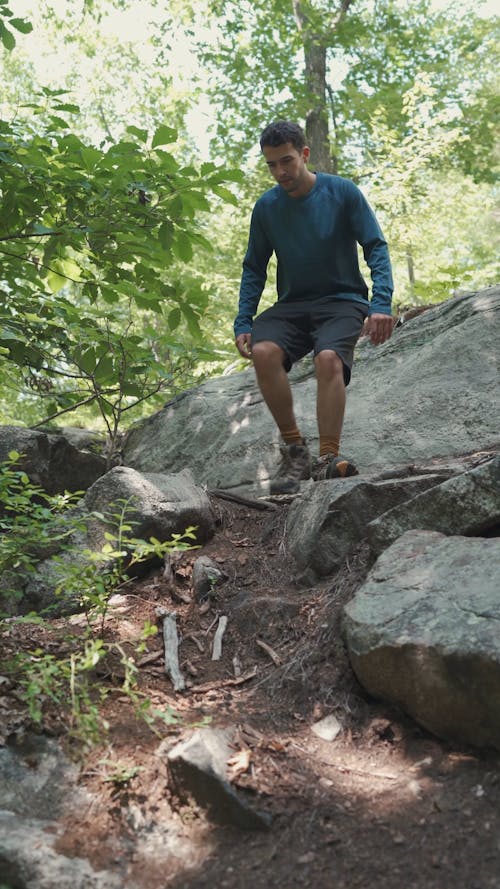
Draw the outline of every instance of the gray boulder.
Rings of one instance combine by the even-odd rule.
[[[441,480],[440,475],[411,476],[401,479],[375,481],[371,482],[359,477],[310,483],[301,497],[292,504],[288,517],[286,543],[288,550],[301,570],[311,569],[318,576],[326,576],[341,567],[350,549],[356,544],[364,540],[368,523],[381,514],[421,492],[432,488]]]
[[[5,887],[22,887],[22,889],[123,889],[122,877],[107,871],[96,871],[84,857],[69,857],[58,853],[55,848],[58,837],[53,826],[33,819],[26,819],[0,809],[0,871]]]
[[[367,533],[373,550],[377,555],[406,531],[415,528],[439,531],[446,534],[463,535],[480,535],[493,530],[500,524],[500,456],[496,456],[488,462],[421,493],[404,503],[396,506],[369,524],[367,528]]]
[[[479,746],[490,746],[500,749],[500,606],[498,579],[500,575],[500,539],[448,536],[436,532],[413,530],[404,534],[381,555],[364,583],[344,610],[344,635],[352,666],[360,682],[370,694],[396,704],[423,726],[440,737]]]
[[[112,469],[93,484],[86,493],[82,503],[86,513],[97,511],[103,514],[118,513],[123,504],[129,504],[125,514],[127,522],[133,526],[131,536],[147,540],[153,536],[162,541],[168,540],[173,533],[183,533],[188,526],[196,526],[196,543],[203,543],[210,539],[214,532],[214,521],[209,499],[205,492],[195,485],[190,469],[185,469],[175,474],[155,473],[140,473],[128,467],[120,466]],[[97,520],[89,525],[89,536],[94,545],[103,545],[106,526]]]
[[[270,818],[267,814],[257,811],[233,788],[228,779],[228,761],[234,753],[232,743],[235,733],[232,728],[223,729],[210,728],[198,730],[187,739],[178,743],[168,754],[169,768],[180,796],[194,798],[198,805],[205,809],[213,820],[221,824],[232,825],[245,829],[266,829],[270,824]]]
[[[55,847],[58,836],[57,819],[66,812],[88,806],[94,801],[78,784],[79,769],[67,759],[58,743],[41,735],[24,734],[14,743],[0,748],[0,881],[3,885],[30,889],[119,889],[122,885],[121,879],[109,872],[95,871],[85,858],[70,858],[57,852]]]
[[[500,392],[497,360],[498,351],[497,332],[500,322],[500,286],[454,298],[408,321],[382,346],[373,347],[365,337],[356,348],[353,376],[348,391],[342,450],[355,461],[365,475],[372,475],[386,469],[421,463],[490,448],[499,438]],[[278,435],[250,368],[234,375],[214,379],[172,401],[129,433],[123,451],[124,463],[140,471],[176,472],[189,465],[196,482],[214,488],[266,491],[278,457]],[[315,407],[316,393],[313,363],[309,356],[293,369],[291,376],[299,424],[315,452],[317,444]]]

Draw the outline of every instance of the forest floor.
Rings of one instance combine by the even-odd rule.
[[[95,868],[121,873],[124,889],[197,889],[201,887],[252,889],[307,887],[311,889],[448,889],[483,889],[500,886],[500,776],[498,752],[469,749],[435,738],[391,706],[367,697],[352,673],[341,636],[341,610],[368,573],[368,553],[360,547],[338,575],[308,588],[298,582],[283,543],[288,504],[264,511],[213,498],[218,530],[211,542],[199,550],[184,553],[177,564],[174,588],[165,581],[161,568],[128,584],[112,605],[106,623],[106,638],[133,647],[146,619],[157,623],[157,607],[176,608],[180,642],[180,664],[189,686],[177,695],[164,671],[162,633],[148,639],[148,652],[138,657],[138,687],[160,711],[175,712],[180,719],[154,733],[135,713],[120,685],[120,664],[99,665],[101,687],[111,689],[102,706],[110,730],[105,743],[80,752],[80,785],[92,795],[93,803],[68,813],[59,825],[58,851],[67,855],[88,857]],[[214,727],[235,726],[237,743],[230,765],[232,785],[253,807],[272,816],[269,830],[247,830],[217,825],[192,801],[178,799],[169,774],[165,752],[182,738],[188,737],[201,722]],[[30,624],[12,625],[0,640],[6,658],[14,648],[64,649],[68,626],[78,627],[81,617],[53,621],[49,628]],[[200,553],[211,557],[226,575],[207,605],[198,605],[191,598],[191,567]],[[335,741],[323,741],[312,729],[315,722],[332,713],[343,726]],[[229,617],[220,660],[212,660],[212,645],[219,615]],[[61,712],[48,704],[44,728],[64,738]],[[14,685],[3,692],[13,703],[19,714],[21,705]],[[135,842],[150,831],[151,844]],[[159,824],[164,842],[153,842]],[[235,657],[242,675],[235,676]]]

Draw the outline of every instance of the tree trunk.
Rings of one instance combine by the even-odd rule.
[[[311,150],[310,168],[329,173],[334,172],[334,166],[330,148],[326,82],[326,48],[312,39],[304,44],[305,68],[305,77],[307,92],[311,99],[311,105],[306,116],[305,126],[306,140]]]
[[[329,134],[327,67],[327,48],[333,41],[334,32],[343,20],[349,7],[355,0],[341,0],[326,29],[319,35],[312,26],[307,12],[307,0],[292,0],[293,11],[299,33],[302,35],[305,66],[305,90],[310,105],[305,116],[305,127],[306,141],[311,151],[310,168],[324,172],[331,173],[336,171],[336,160],[332,155]]]

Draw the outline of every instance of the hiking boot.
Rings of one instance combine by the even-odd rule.
[[[311,460],[309,450],[305,441],[301,444],[287,444],[283,443],[280,445],[281,459],[276,475],[270,484],[270,494],[285,494],[296,493],[300,488],[300,481],[309,479],[311,476]]]
[[[313,467],[312,476],[315,481],[326,479],[339,478],[346,478],[360,474],[355,465],[343,457],[329,453],[318,458]]]

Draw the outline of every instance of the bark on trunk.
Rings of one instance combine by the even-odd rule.
[[[327,48],[333,41],[334,32],[343,20],[349,7],[355,0],[341,0],[335,13],[320,34],[311,25],[307,12],[307,0],[292,0],[293,11],[298,30],[302,37],[305,63],[305,83],[306,93],[309,98],[309,107],[305,116],[305,131],[307,144],[311,150],[310,169],[330,173],[336,171],[336,160],[332,155],[329,132],[327,69]]]

